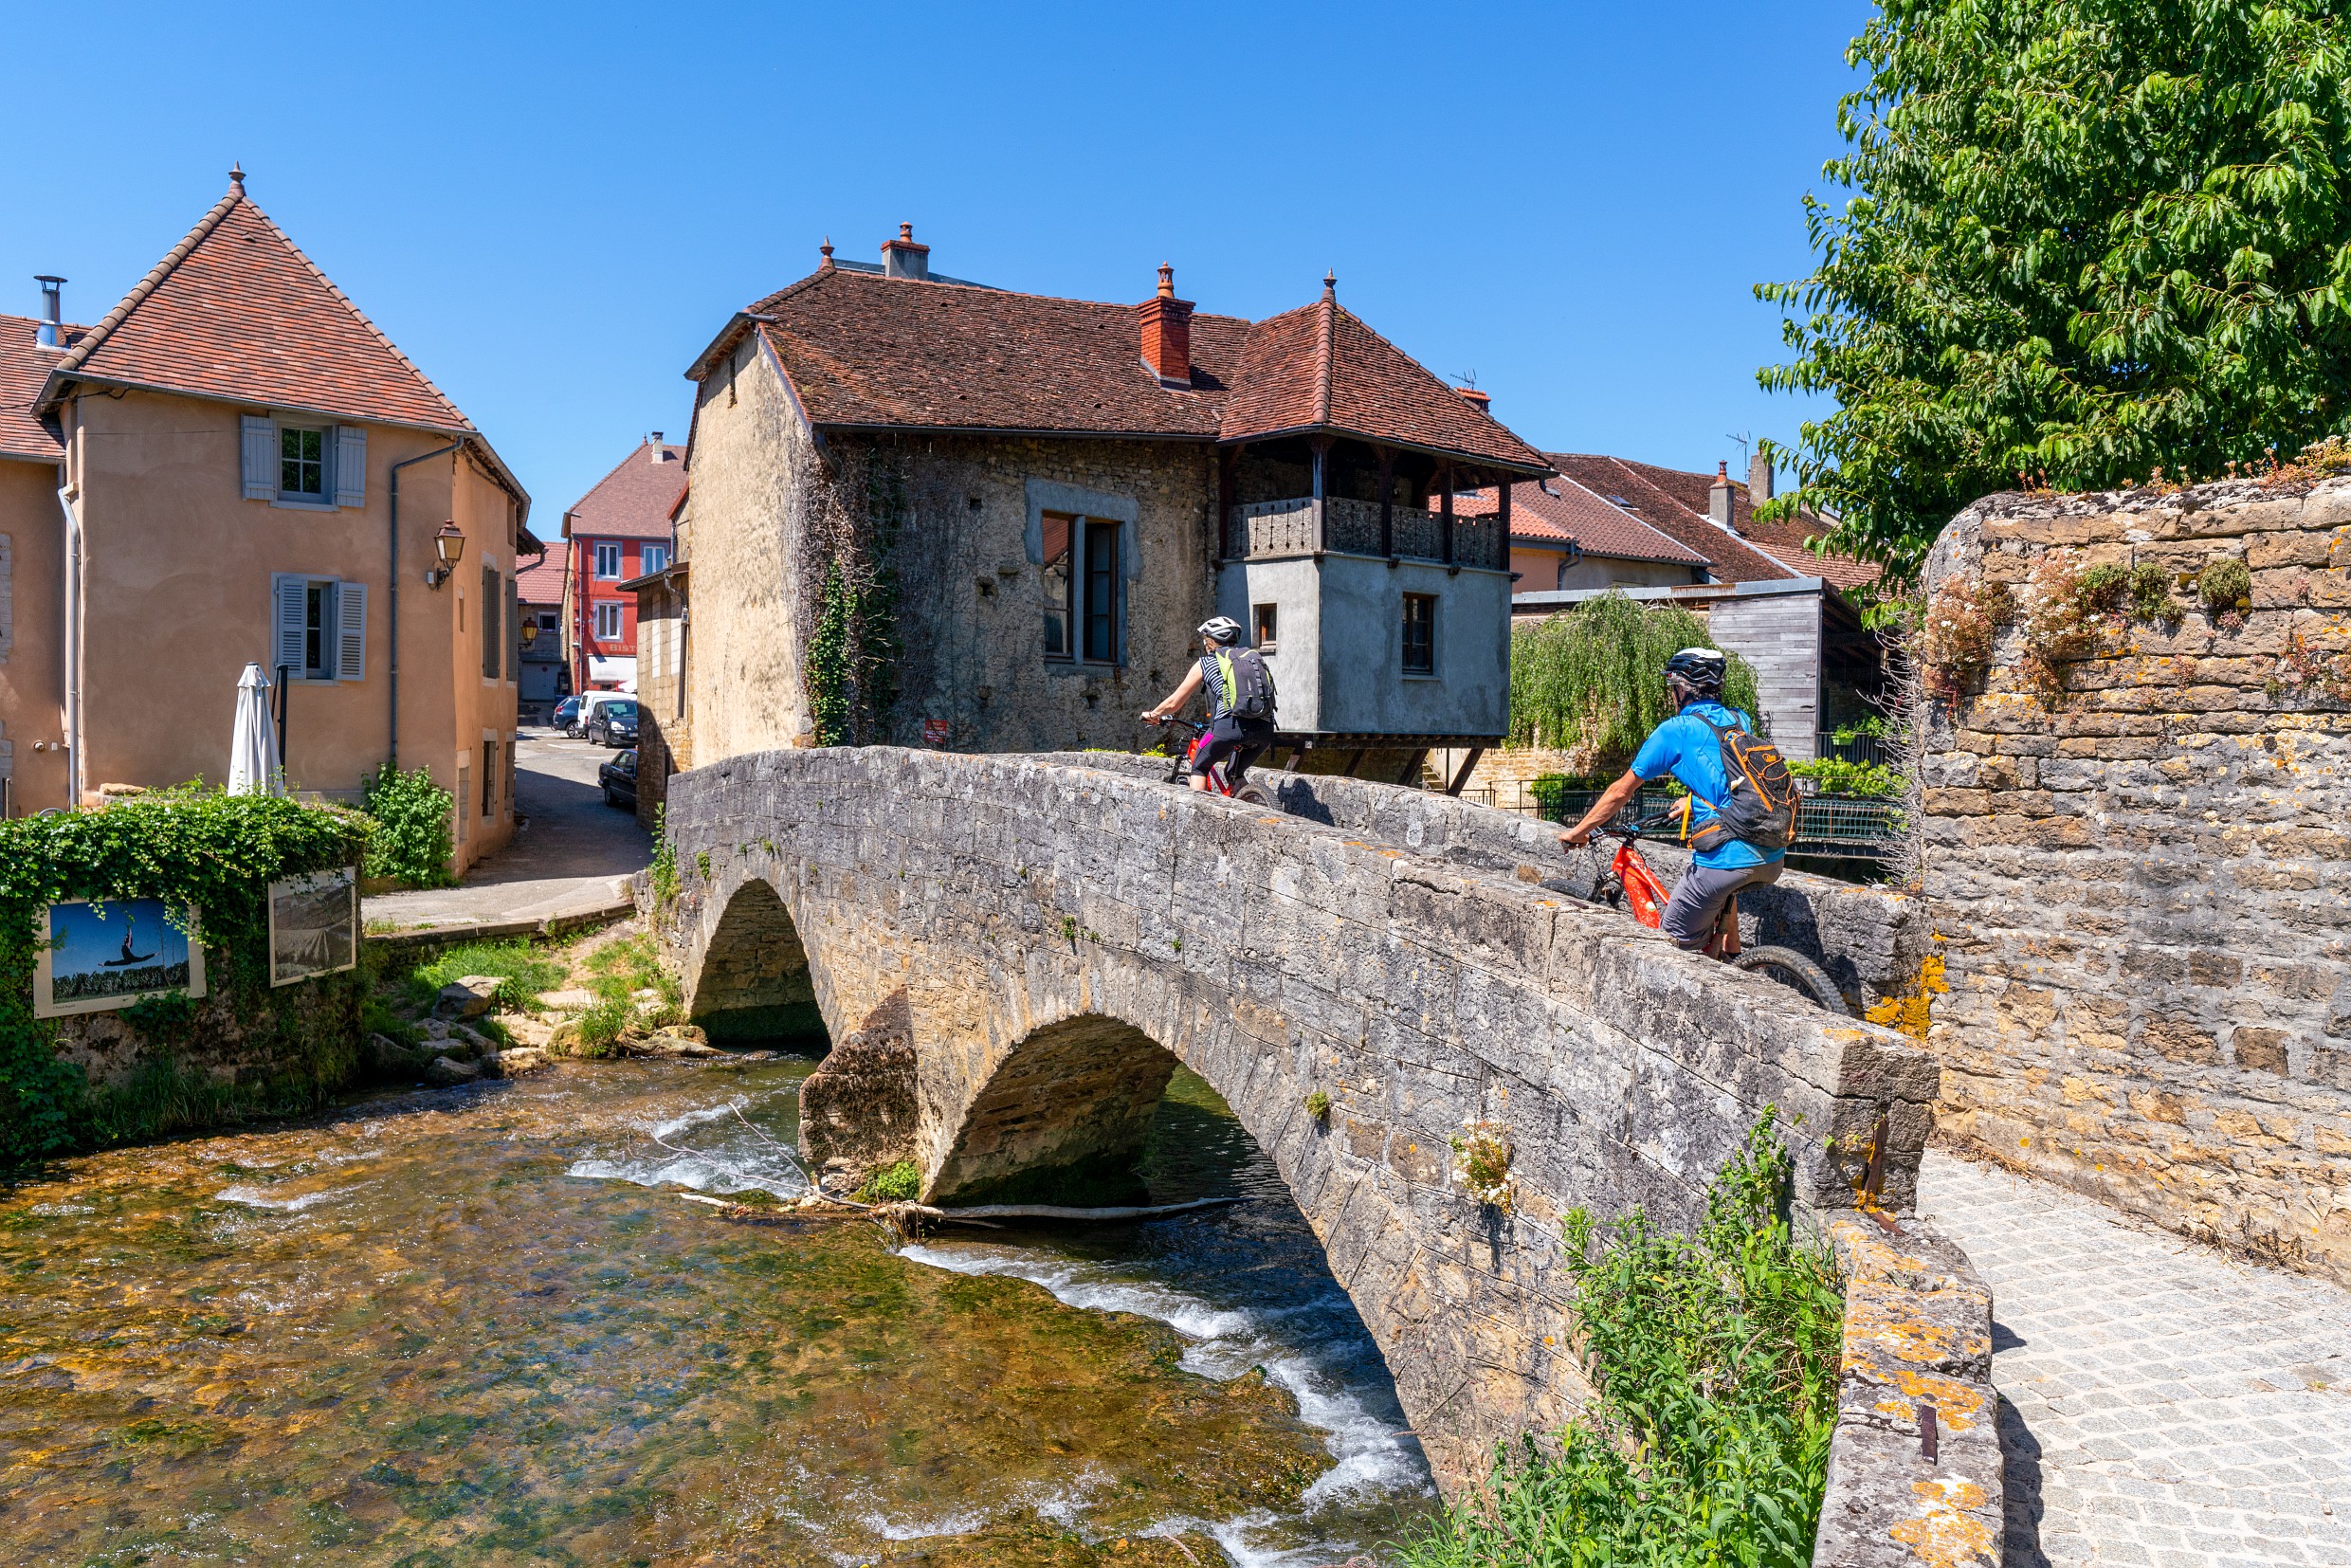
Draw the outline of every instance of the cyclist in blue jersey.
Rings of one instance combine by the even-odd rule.
[[[1677,715],[1658,726],[1640,748],[1625,775],[1610,786],[1581,820],[1558,835],[1562,845],[1578,847],[1588,842],[1595,830],[1615,820],[1644,784],[1671,774],[1693,796],[1684,837],[1692,837],[1714,817],[1713,803],[1728,797],[1729,784],[1722,758],[1722,743],[1709,723],[1754,731],[1752,717],[1721,702],[1727,663],[1722,653],[1711,648],[1686,648],[1676,653],[1666,666],[1666,680]],[[1727,901],[1741,888],[1777,882],[1783,869],[1784,850],[1764,848],[1725,836],[1714,846],[1694,851],[1690,866],[1669,899],[1661,920],[1662,930],[1682,948],[1714,953],[1721,943],[1713,929]]]

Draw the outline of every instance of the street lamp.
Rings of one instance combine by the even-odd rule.
[[[432,538],[439,565],[425,575],[428,586],[437,589],[452,575],[454,568],[463,556],[465,542],[465,535],[452,520],[444,523]]]

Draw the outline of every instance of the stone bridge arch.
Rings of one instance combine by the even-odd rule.
[[[1176,1061],[1214,1086],[1275,1164],[1386,1358],[1405,1407],[1448,1487],[1479,1471],[1493,1439],[1561,1420],[1583,1387],[1571,1352],[1559,1220],[1578,1204],[1607,1216],[1639,1204],[1668,1223],[1693,1218],[1708,1180],[1766,1103],[1790,1119],[1802,1203],[1849,1206],[1872,1125],[1886,1118],[1888,1200],[1906,1205],[1938,1075],[1932,1059],[1888,1030],[1830,1019],[1764,982],[1684,953],[1625,921],[1501,871],[1446,864],[1321,825],[1066,760],[863,748],[774,753],[731,759],[672,779],[667,812],[685,887],[657,921],[697,1012],[712,1017],[799,1004],[821,1014],[834,1048],[803,1094],[804,1148],[858,1166],[912,1158],[932,1200],[973,1201],[1052,1177],[1095,1175],[1131,1154]],[[1470,1119],[1501,1124],[1513,1147],[1514,1203],[1508,1213],[1478,1202],[1451,1176],[1449,1140]],[[1316,1090],[1332,1101],[1326,1121],[1305,1108]]]

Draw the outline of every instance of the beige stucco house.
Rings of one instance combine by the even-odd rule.
[[[539,549],[527,530],[528,496],[481,433],[253,203],[235,173],[229,191],[121,302],[87,330],[63,324],[53,282],[43,319],[0,318],[0,742],[11,813],[98,802],[114,787],[226,781],[238,676],[253,661],[278,680],[290,786],[349,800],[380,763],[427,768],[456,798],[459,869],[509,838],[519,666],[515,557]]]

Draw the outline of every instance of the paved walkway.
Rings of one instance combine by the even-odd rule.
[[[2297,1275],[2248,1264],[2133,1222],[2073,1192],[1931,1151],[1922,1173],[1919,1210],[1965,1249],[1995,1292],[1995,1369],[2008,1464],[2008,1568],[2123,1564],[2176,1568],[2206,1564],[2351,1565],[2351,1293]]]
[[[387,921],[402,927],[544,919],[598,909],[629,896],[628,878],[650,860],[650,841],[630,811],[604,806],[596,770],[615,753],[589,742],[567,739],[552,729],[524,729],[516,751],[516,793],[528,825],[508,846],[476,866],[457,888],[379,895],[363,900],[363,918],[369,922]]]

